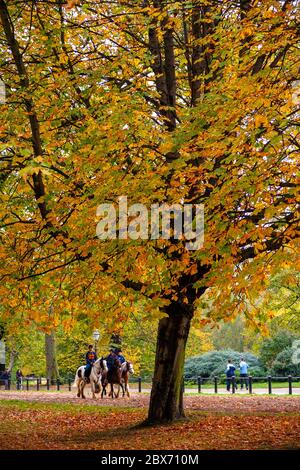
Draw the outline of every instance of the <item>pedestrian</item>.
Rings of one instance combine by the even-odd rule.
[[[3,381],[4,382],[5,390],[8,390],[9,389],[10,373],[8,369],[4,369],[6,370],[2,373],[1,377],[1,381]]]
[[[22,390],[22,386],[23,374],[21,370],[19,368],[16,372],[16,378],[17,390]]]
[[[232,360],[230,359],[228,359],[227,367],[225,372],[226,374],[226,388],[229,393],[230,390],[230,386],[232,382],[232,378],[235,376],[235,372],[236,368],[232,362]]]
[[[239,366],[240,370],[241,386],[241,391],[243,388],[245,383],[247,391],[248,389],[248,370],[249,366],[242,356]]]

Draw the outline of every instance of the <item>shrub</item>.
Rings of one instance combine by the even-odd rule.
[[[260,359],[262,363],[265,367],[269,369],[273,367],[273,363],[277,357],[279,353],[286,349],[291,347],[293,342],[297,337],[296,335],[286,330],[282,330],[270,338],[265,339],[261,347],[260,352]]]
[[[273,362],[272,368],[270,370],[270,374],[274,376],[286,376],[290,375],[295,376],[300,376],[300,364],[294,364],[292,361],[292,356],[295,350],[291,347],[286,348],[278,354]]]
[[[219,351],[211,351],[207,353],[189,358],[185,361],[185,378],[188,380],[196,380],[198,376],[209,378],[216,376],[220,377],[224,375],[228,359],[231,359],[237,368],[238,368],[240,360],[242,356],[249,365],[249,373],[252,375],[261,376],[265,375],[265,371],[261,367],[260,363],[257,357],[250,353],[243,353],[231,350],[221,350]]]

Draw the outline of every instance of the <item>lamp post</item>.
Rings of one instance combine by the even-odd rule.
[[[100,334],[99,330],[95,330],[92,335],[94,340],[94,344],[96,355],[97,353],[97,345],[100,338]]]

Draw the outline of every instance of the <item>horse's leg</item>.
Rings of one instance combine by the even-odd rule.
[[[92,398],[94,399],[96,398],[95,393],[95,389],[94,382],[95,381],[91,380],[91,386],[92,394]]]
[[[124,391],[123,384],[121,383],[117,386],[119,386],[119,392],[121,388],[122,391],[122,397],[124,397]]]
[[[115,396],[115,398],[118,398],[119,396],[119,390],[120,384],[121,386],[122,388],[122,385],[120,383],[120,382],[115,385],[118,385],[118,392],[116,392],[118,393],[114,392],[114,387],[113,389],[113,393]]]
[[[125,381],[125,389],[127,393],[127,396],[129,399],[130,395],[129,388],[129,384],[128,377]]]
[[[113,400],[114,397],[114,394],[113,383],[112,382],[110,383],[111,389],[110,393]]]
[[[77,396],[79,399],[81,395],[80,388],[80,381],[78,378],[77,387]]]
[[[101,395],[102,400],[105,393],[106,396],[106,385],[107,385],[105,380],[103,380],[104,381],[101,381],[102,388]]]
[[[84,394],[84,389],[86,384],[84,380],[82,381],[81,390],[81,395],[82,399],[85,399],[86,398]]]

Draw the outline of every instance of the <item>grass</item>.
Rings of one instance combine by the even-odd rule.
[[[106,414],[111,412],[115,412],[115,407],[111,406],[100,406],[84,402],[85,403],[75,405],[70,403],[53,403],[35,402],[20,400],[8,400],[0,400],[0,409],[10,409],[12,406],[21,411],[35,410],[42,411],[46,411],[69,412],[76,414],[87,413],[95,413]],[[124,411],[134,412],[140,409],[131,407],[124,407],[120,406],[117,410]]]

